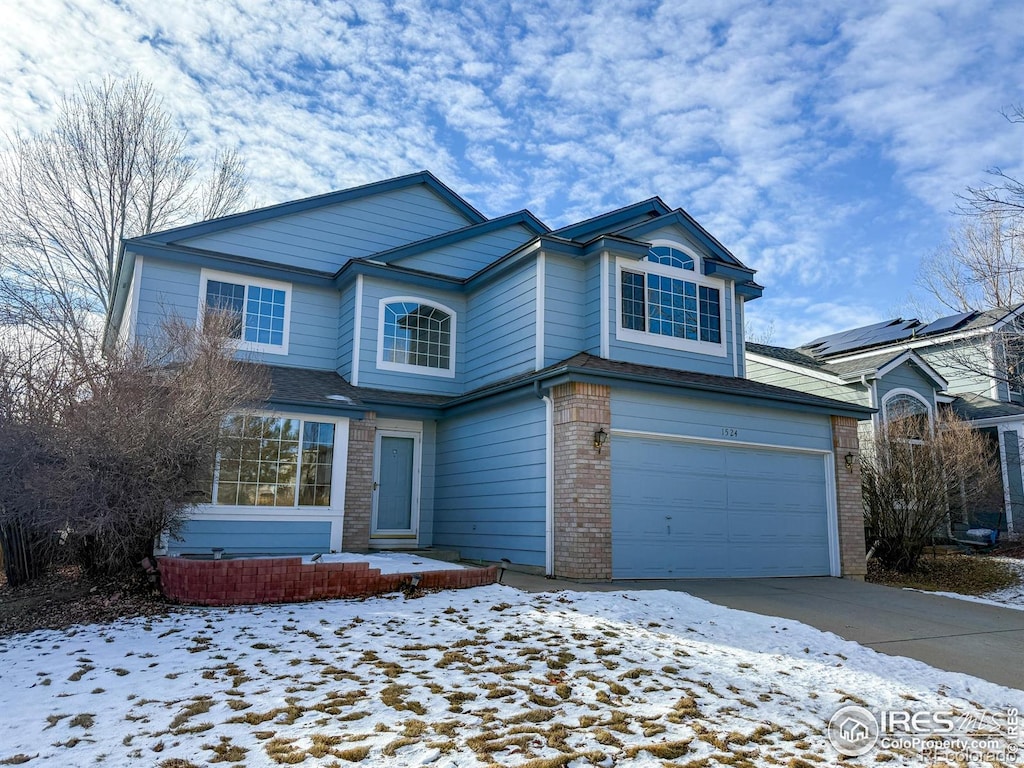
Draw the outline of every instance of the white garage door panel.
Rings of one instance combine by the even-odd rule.
[[[821,454],[631,437],[612,437],[612,499],[613,575],[618,578],[650,578],[827,575],[830,569],[825,463]]]

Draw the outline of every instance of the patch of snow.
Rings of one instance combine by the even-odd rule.
[[[1016,558],[998,557],[992,558],[1007,564],[1018,572],[1021,579],[1019,583],[1013,586],[999,590],[995,590],[978,596],[947,592],[928,592],[930,593],[952,598],[1018,610],[1024,610],[1024,561]],[[911,589],[910,591],[924,591]]]
[[[683,593],[661,591],[528,594],[504,585],[404,597],[399,596],[189,611],[169,616],[0,638],[0,762],[25,754],[29,765],[158,765],[176,758],[201,765],[224,761],[254,765],[285,763],[319,766],[354,760],[362,766],[429,765],[445,768],[482,764],[513,767],[535,759],[573,766],[663,766],[666,760],[715,762],[714,755],[761,765],[839,762],[823,733],[830,716],[841,706],[855,700],[872,709],[955,710],[971,717],[1023,704],[1024,693],[962,674],[938,670],[915,660],[888,656],[800,623],[721,607]],[[933,765],[924,753],[875,751],[842,765]]]
[[[344,553],[322,554],[315,562],[327,563],[367,562],[371,568],[379,569],[381,574],[410,573],[445,570],[458,570],[466,567],[460,564],[442,561],[411,554],[395,552],[396,553],[376,553],[370,554]],[[304,556],[302,562],[307,563],[313,562],[312,556]]]

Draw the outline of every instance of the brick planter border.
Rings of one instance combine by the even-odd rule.
[[[167,599],[184,604],[215,606],[292,602],[345,597],[365,597],[397,591],[410,582],[412,573],[383,574],[365,562],[325,563],[303,563],[301,557],[255,558],[219,560],[200,560],[185,558],[160,557],[158,561],[161,588]],[[422,571],[419,589],[457,589],[497,583],[499,573],[498,565],[485,568],[430,571]]]

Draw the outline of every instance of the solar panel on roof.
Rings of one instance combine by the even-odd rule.
[[[820,337],[803,346],[810,347],[825,343],[844,340],[848,337],[853,337],[874,329],[886,327],[894,323],[901,322],[901,319],[894,319],[843,331]]]
[[[977,315],[977,312],[973,311],[937,319],[917,330],[917,335],[922,335],[933,334],[955,329]]]

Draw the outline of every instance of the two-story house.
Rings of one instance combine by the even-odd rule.
[[[870,422],[862,422],[862,437],[868,437],[872,428],[885,420],[909,414],[923,415],[931,420],[939,407],[947,406],[978,429],[987,433],[998,449],[1003,485],[1002,530],[1019,534],[1024,517],[1024,466],[1021,453],[1024,442],[1024,397],[1015,383],[1020,379],[1012,350],[1018,350],[1018,319],[1024,311],[1024,305],[1013,308],[961,313],[927,322],[898,318],[825,336],[794,349],[747,343],[747,373],[751,379],[869,406],[877,411]]]
[[[264,411],[237,414],[225,423],[211,497],[198,508],[170,553],[279,553],[433,547],[456,549],[464,558],[515,563],[567,578],[656,578],[689,576],[860,575],[865,573],[862,512],[855,462],[858,420],[870,417],[870,408],[749,380],[743,335],[744,304],[763,293],[752,272],[686,213],[654,198],[553,231],[526,210],[489,220],[430,174],[425,172],[126,240],[104,344],[152,339],[170,314],[200,322],[210,307],[237,316],[238,352],[269,366],[273,390]]]

